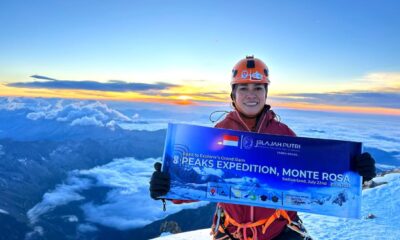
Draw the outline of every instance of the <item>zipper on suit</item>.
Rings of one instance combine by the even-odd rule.
[[[268,112],[264,113],[264,115],[262,119],[260,124],[258,126],[257,133],[260,133],[262,126],[264,122],[267,117],[267,113]]]
[[[237,111],[235,111],[236,114],[241,123],[247,130],[247,131],[252,132],[242,119]],[[262,124],[263,124],[267,116],[267,115],[265,112],[264,115],[262,119],[260,124],[258,124],[258,128],[256,132],[259,133],[260,133],[261,127],[262,129]],[[253,222],[254,222],[254,206],[250,206],[250,221]]]
[[[247,131],[251,132],[251,128],[250,130],[249,128],[242,119],[237,111],[235,111],[236,114],[238,118],[242,124],[247,130]]]

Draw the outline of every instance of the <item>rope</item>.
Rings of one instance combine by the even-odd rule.
[[[218,111],[214,111],[210,114],[209,118],[210,122],[214,123],[218,121],[224,116],[229,113],[229,111],[221,110],[216,110]],[[217,113],[220,113],[220,116],[215,120],[212,119],[213,115]]]
[[[215,229],[215,230],[213,231],[218,232],[220,222],[221,214],[221,209],[218,205],[217,207],[217,217]]]

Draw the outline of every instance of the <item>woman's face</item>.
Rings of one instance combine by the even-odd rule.
[[[234,91],[234,101],[235,105],[239,112],[249,117],[253,117],[257,115],[264,107],[267,94],[267,87],[263,84],[259,84],[251,83],[249,84],[239,84],[235,87]]]

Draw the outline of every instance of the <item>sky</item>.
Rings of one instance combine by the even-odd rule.
[[[399,2],[394,0],[319,1],[315,0],[293,1],[253,1],[249,3],[241,1],[155,1],[101,1],[87,0],[53,1],[47,0],[37,1],[5,0],[0,2],[0,96],[58,97],[63,98],[155,102],[186,105],[209,105],[229,102],[231,70],[235,63],[247,55],[252,55],[263,60],[269,66],[271,83],[267,102],[274,106],[292,109],[321,110],[400,115],[400,30]]]

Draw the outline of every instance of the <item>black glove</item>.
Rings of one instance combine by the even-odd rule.
[[[363,183],[370,180],[376,176],[375,167],[375,160],[372,158],[370,154],[366,152],[356,156],[355,159],[355,169],[363,178]]]
[[[162,172],[161,171],[162,164],[158,162],[154,164],[155,171],[156,170],[152,175],[150,182],[150,194],[151,198],[156,199],[156,200],[161,196],[165,195],[170,189],[170,177],[168,173]]]

